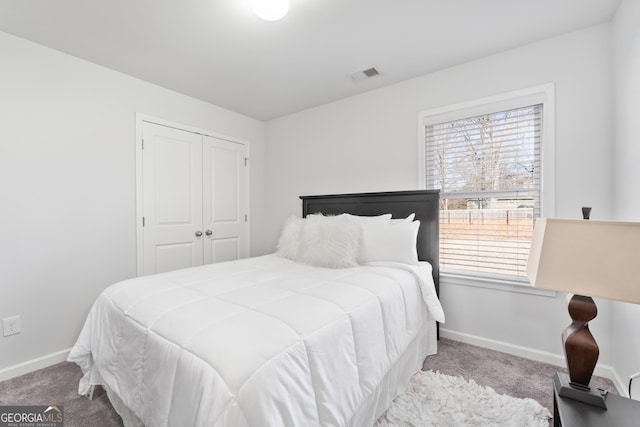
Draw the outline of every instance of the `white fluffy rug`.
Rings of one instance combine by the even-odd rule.
[[[436,426],[440,427],[485,426],[516,427],[549,427],[550,412],[534,399],[522,399],[498,394],[491,388],[478,385],[473,380],[467,381],[460,377],[453,377],[431,371],[420,371],[413,376],[407,391],[395,399],[386,414],[377,421],[375,427],[400,426],[412,426],[419,427]]]

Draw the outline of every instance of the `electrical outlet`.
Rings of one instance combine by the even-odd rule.
[[[14,316],[12,317],[2,319],[3,327],[3,334],[5,337],[21,333],[20,316]]]

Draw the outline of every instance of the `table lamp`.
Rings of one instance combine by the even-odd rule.
[[[560,395],[606,409],[606,393],[589,384],[599,356],[599,348],[588,327],[588,322],[596,317],[598,308],[591,297],[597,297],[625,302],[640,303],[640,223],[581,220],[550,219],[538,218],[535,225],[526,272],[534,287],[574,294],[567,305],[572,322],[561,334],[567,367],[569,375],[560,374],[555,377]]]

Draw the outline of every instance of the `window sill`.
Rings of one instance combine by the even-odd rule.
[[[440,272],[440,284],[450,284],[490,289],[511,292],[521,293],[549,297],[556,297],[557,293],[556,291],[545,290],[532,287],[528,282],[484,278],[444,272]]]

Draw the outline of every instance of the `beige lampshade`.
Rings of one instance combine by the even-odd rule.
[[[534,287],[588,296],[635,303],[640,303],[640,223],[584,220],[571,220],[538,218],[536,222],[526,272]]]

